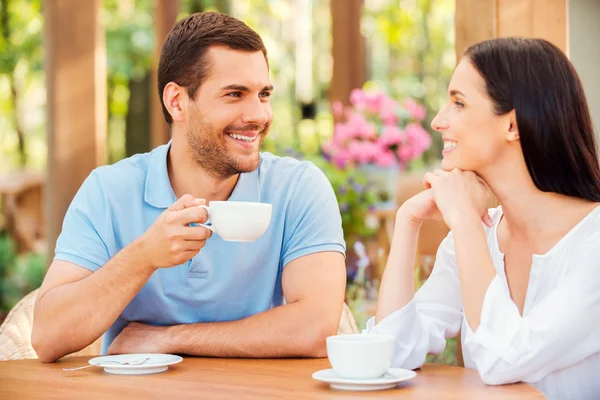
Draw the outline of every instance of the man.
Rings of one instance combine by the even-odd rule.
[[[325,357],[325,337],[336,333],[342,309],[345,285],[344,255],[345,249],[337,200],[326,177],[312,164],[258,152],[273,118],[269,98],[272,90],[266,52],[260,37],[242,22],[223,14],[199,12],[177,23],[169,34],[162,49],[158,72],[158,84],[165,117],[171,128],[172,141],[151,151],[93,171],[79,190],[66,215],[53,262],[42,285],[35,308],[32,344],[42,362],[50,362],[87,346],[103,334],[103,353],[173,353],[222,357]],[[206,210],[197,206],[214,200],[259,201],[274,205],[270,228],[254,243],[227,242],[197,224],[207,221]]]

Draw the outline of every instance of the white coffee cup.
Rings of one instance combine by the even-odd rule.
[[[197,224],[197,226],[203,226],[217,234],[223,239],[227,241],[246,242],[253,242],[266,232],[270,222],[272,211],[272,205],[267,203],[249,202],[225,201],[211,201],[208,206],[203,205],[199,207],[206,209],[210,220],[210,224]]]
[[[328,358],[333,368],[342,378],[351,379],[373,379],[378,378],[385,374],[391,364],[394,351],[395,340],[393,336],[377,334],[350,334],[346,335],[329,336],[326,340]]]

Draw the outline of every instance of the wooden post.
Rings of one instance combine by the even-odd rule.
[[[351,90],[362,87],[366,80],[365,40],[361,33],[360,24],[363,0],[331,0],[332,38],[333,71],[330,89],[330,101],[338,100],[348,105]]]
[[[568,47],[567,0],[497,0],[497,15],[498,37],[513,36],[536,37],[545,39],[551,42],[568,54]]]
[[[457,62],[467,48],[473,44],[485,40],[496,37],[496,0],[456,0],[455,21],[455,43]]]
[[[480,41],[497,37],[515,36],[543,38],[555,44],[568,55],[568,0],[456,0],[455,28],[456,34],[456,52],[458,60],[469,46]]]
[[[46,0],[44,4],[44,32],[45,64],[47,88],[47,107],[48,169],[46,197],[48,259],[52,260],[56,240],[61,230],[64,216],[68,207],[79,187],[92,170],[105,162],[105,151],[107,116],[106,61],[104,31],[99,21],[100,0]]]
[[[179,0],[155,0],[154,19],[155,17],[155,50],[150,82],[151,89],[150,92],[151,114],[151,138],[150,142],[152,149],[166,143],[170,140],[170,133],[162,111],[162,100],[158,93],[157,72],[161,49],[167,35],[176,21],[179,8]]]

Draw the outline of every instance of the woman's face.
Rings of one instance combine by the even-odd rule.
[[[433,120],[431,124],[432,128],[443,135],[444,144],[442,168],[446,170],[458,169],[479,172],[502,156],[512,137],[518,138],[516,126],[512,119],[514,112],[500,116],[495,114],[493,102],[486,93],[485,81],[466,57],[459,64],[454,73],[448,89],[448,101]]]

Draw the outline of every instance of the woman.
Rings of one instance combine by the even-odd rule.
[[[392,247],[383,278],[375,317],[368,322],[366,332],[392,334],[397,338],[393,366],[413,369],[422,366],[427,353],[439,353],[444,349],[445,340],[462,330],[463,354],[466,366],[477,369],[483,381],[489,384],[502,384],[521,381],[532,383],[552,399],[600,399],[600,184],[600,171],[593,129],[582,86],[572,65],[558,48],[546,41],[537,39],[503,38],[483,42],[470,47],[456,69],[449,87],[448,102],[432,122],[432,127],[444,136],[442,169],[425,175],[426,190],[405,202],[398,211]],[[413,269],[418,230],[425,219],[441,217],[452,231],[439,247],[432,275],[414,296]],[[501,206],[487,212],[488,185]]]

